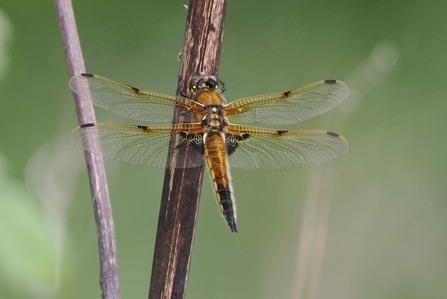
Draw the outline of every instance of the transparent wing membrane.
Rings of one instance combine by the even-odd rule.
[[[195,125],[201,129],[200,124],[182,124],[170,126],[140,126],[97,123],[95,124],[88,124],[75,128],[71,133],[69,139],[75,145],[88,151],[105,156],[133,164],[149,167],[162,168],[166,168],[167,159],[169,152],[169,143],[172,135],[185,136],[178,147],[174,151],[181,146],[194,142],[198,143],[202,142],[201,135],[194,139],[185,137],[195,135]],[[203,164],[203,157],[199,160],[191,161],[180,167],[194,167]]]
[[[323,162],[336,158],[347,153],[349,149],[347,141],[341,136],[335,133],[324,131],[281,131],[239,126],[230,126],[230,132],[235,135],[244,137],[236,138],[238,141],[237,149],[229,157],[230,165],[235,167],[247,169],[260,169],[270,171],[289,170]]]
[[[346,99],[349,93],[349,89],[343,82],[336,80],[323,80],[305,86],[300,88],[280,93],[276,93],[244,98],[228,104],[226,107],[226,115],[230,121],[243,124],[256,123],[274,125],[282,125],[298,123],[311,118],[328,111]]]
[[[118,115],[128,118],[150,122],[172,122],[175,105],[182,106],[186,106],[191,110],[203,108],[195,102],[185,98],[179,98],[178,103],[176,97],[143,90],[127,85],[119,83],[97,75],[89,74],[78,74],[70,79],[69,85],[73,92],[74,92],[86,100],[101,108],[108,110]]]
[[[156,126],[137,126],[99,123],[95,124],[86,124],[73,130],[69,138],[73,144],[89,151],[133,164],[162,168],[166,167],[167,157],[183,146],[189,145],[199,153],[203,153],[203,132],[227,132],[226,142],[230,165],[247,169],[282,170],[293,169],[330,160],[348,152],[349,148],[347,141],[337,134],[324,131],[286,131],[265,129],[236,125],[224,125],[206,128],[203,123],[190,123]],[[306,120],[329,110],[345,99],[349,93],[347,86],[339,80],[325,80],[313,83],[300,88],[284,92],[244,98],[227,105],[223,113],[229,120],[241,123],[261,123],[273,125],[292,124]],[[89,74],[80,74],[71,78],[70,83],[71,90],[86,100],[100,107],[125,117],[151,122],[171,122],[175,105],[192,112],[201,119],[208,113],[204,109],[205,102],[201,104],[188,98],[170,96],[142,90],[131,86],[119,83],[97,75]],[[203,164],[204,157],[176,167],[191,167]],[[169,143],[172,136],[176,136],[179,146],[169,153]],[[208,94],[197,92],[203,101],[212,97]]]

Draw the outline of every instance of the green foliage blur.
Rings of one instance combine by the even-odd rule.
[[[341,298],[346,299],[391,298],[443,298],[447,292],[447,133],[447,86],[445,82],[447,34],[445,1],[305,1],[287,0],[283,1],[229,1],[219,77],[227,84],[227,101],[253,95],[288,90],[322,79],[333,78],[346,82],[352,92],[347,100],[329,112],[292,128],[330,130],[342,135],[350,142],[350,153],[327,163],[293,171],[273,173],[232,169],[232,175],[238,206],[238,234],[232,234],[221,216],[208,180],[204,184],[186,298]],[[0,6],[0,298],[100,298],[98,252],[90,194],[82,151],[69,144],[68,134],[77,124],[59,31],[52,1],[29,1],[3,0]],[[175,93],[186,15],[183,1],[73,1],[87,71],[142,88],[169,94]],[[107,159],[106,166],[113,206],[119,258],[122,298],[147,298],[164,170],[139,167]],[[97,109],[98,121],[132,122]]]

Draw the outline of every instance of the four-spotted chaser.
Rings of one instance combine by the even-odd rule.
[[[172,135],[179,137],[182,145],[190,145],[204,157],[200,160],[180,167],[190,167],[201,165],[206,160],[210,171],[214,188],[219,206],[232,232],[237,232],[234,208],[234,198],[230,180],[229,165],[246,169],[283,170],[293,169],[330,160],[348,152],[349,147],[345,138],[333,132],[310,130],[278,130],[239,125],[253,123],[272,125],[284,125],[298,123],[330,110],[348,96],[349,90],[345,84],[336,80],[325,80],[313,83],[300,88],[283,92],[244,98],[227,104],[222,94],[225,89],[223,82],[212,76],[200,76],[192,78],[188,83],[189,94],[181,92],[179,97],[155,93],[119,83],[97,75],[89,74],[80,74],[71,78],[69,84],[71,89],[82,98],[89,101],[90,97],[94,105],[131,119],[150,122],[172,122],[174,108],[178,107],[193,114],[196,122],[153,126],[98,123],[88,123],[75,128],[70,135],[70,141],[75,145],[88,151],[134,164],[162,168],[167,167],[168,147]],[[231,120],[240,124],[230,124]]]

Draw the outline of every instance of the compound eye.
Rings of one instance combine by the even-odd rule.
[[[215,77],[211,76],[212,77],[208,77],[204,78],[205,84],[208,89],[214,90],[218,88],[218,85],[216,80]]]
[[[203,76],[201,77],[193,77],[189,82],[189,90],[191,94],[193,94],[201,91],[202,90],[213,90],[213,91],[219,88],[218,80],[213,76]]]

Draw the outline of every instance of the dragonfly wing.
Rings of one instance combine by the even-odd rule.
[[[261,129],[251,127],[237,126],[229,126],[229,132],[227,135],[227,145],[229,156],[230,165],[236,167],[247,169],[261,169],[271,171],[294,169],[331,160],[347,153],[349,149],[346,139],[335,133],[324,131],[309,130],[291,131],[284,130],[284,131]]]
[[[280,93],[268,94],[259,96],[244,98],[228,104],[225,111],[228,118],[232,122],[245,124],[252,123],[258,123],[276,125],[294,124],[314,117],[331,109],[346,99],[349,93],[349,89],[343,82],[336,80],[322,80],[300,88]]]
[[[150,167],[163,168],[167,166],[167,159],[169,152],[169,143],[172,135],[177,134],[181,140],[179,146],[174,150],[179,149],[182,145],[191,144],[193,148],[200,150],[203,146],[203,141],[200,124],[181,124],[169,126],[150,126],[120,125],[104,123],[96,123],[94,124],[85,124],[74,129],[71,133],[69,139],[75,145],[88,151],[105,156],[133,164]],[[193,167],[203,164],[203,156],[199,159],[194,161],[189,161],[186,165],[178,166],[182,168]]]
[[[179,106],[194,112],[196,109],[200,109],[200,104],[188,99],[181,97],[177,98],[173,96],[142,90],[138,88],[116,82],[100,76],[92,74],[79,74],[72,77],[68,83],[73,92],[77,94],[85,100],[91,102],[97,106],[122,116],[133,119],[151,122],[171,122],[173,118],[174,106]]]

